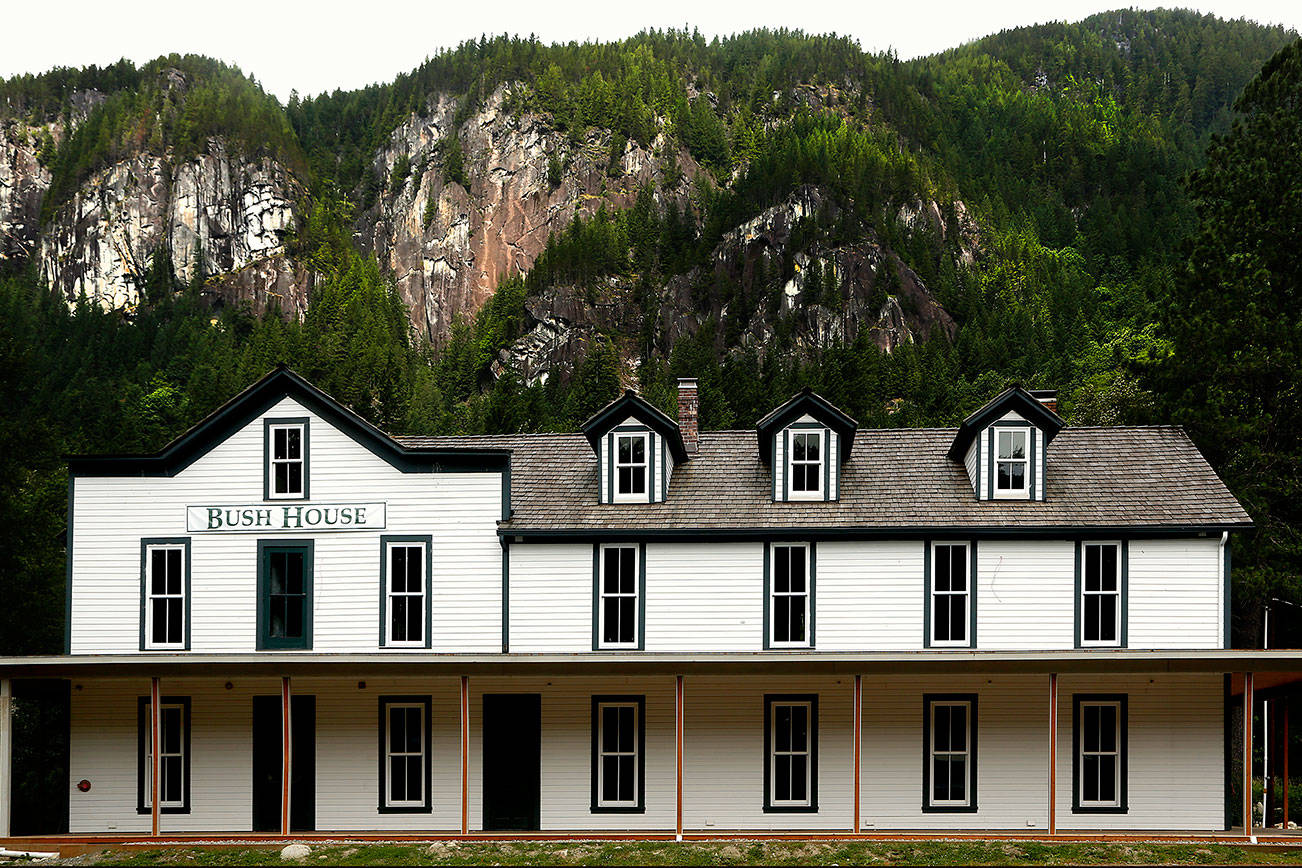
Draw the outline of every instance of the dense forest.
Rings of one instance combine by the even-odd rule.
[[[918,61],[864,52],[850,38],[761,30],[710,41],[694,31],[648,31],[619,43],[546,45],[533,38],[487,37],[441,53],[389,84],[278,103],[241,71],[204,58],[170,56],[146,65],[64,70],[0,81],[0,115],[33,124],[86,112],[71,134],[41,150],[52,177],[46,208],[69,196],[88,174],[143,148],[194,154],[215,134],[247,152],[273,155],[295,169],[309,191],[289,251],[317,276],[303,321],[205,303],[200,278],[182,283],[162,257],[146,274],[148,303],[126,316],[85,303],[70,307],[43,287],[35,262],[11,263],[0,284],[0,552],[0,654],[58,651],[62,633],[66,453],[155,450],[282,360],[367,418],[392,433],[570,430],[629,383],[669,410],[675,376],[700,378],[703,427],[745,427],[802,386],[812,386],[867,426],[952,425],[1011,381],[1059,389],[1072,424],[1185,423],[1264,529],[1236,544],[1236,643],[1256,642],[1261,603],[1272,595],[1301,600],[1302,524],[1291,493],[1298,487],[1298,265],[1288,215],[1258,207],[1256,225],[1234,219],[1243,191],[1277,190],[1296,205],[1302,174],[1297,34],[1179,11],[1121,11],[1080,21],[1009,31]],[[389,274],[353,238],[356,219],[412,168],[377,173],[373,156],[396,126],[443,94],[456,99],[462,119],[501,84],[511,84],[510,111],[538,113],[575,140],[593,128],[610,131],[612,160],[628,141],[686,151],[702,169],[683,204],[646,186],[629,209],[603,209],[554,234],[528,274],[502,281],[487,305],[436,348],[414,338]],[[958,327],[883,352],[867,338],[816,346],[799,344],[781,293],[802,254],[817,259],[868,238],[890,250],[927,285]],[[530,386],[510,368],[495,378],[491,363],[529,327],[526,300],[562,286],[595,300],[615,291],[632,295],[642,315],[595,340],[573,374]],[[800,222],[783,254],[761,258],[737,280],[712,266],[728,232],[808,186],[829,205]],[[705,326],[672,341],[655,322],[667,286],[685,286]],[[814,304],[834,313],[849,301],[833,270],[820,267],[801,277]],[[908,227],[898,215],[915,201],[938,202],[941,226]],[[959,206],[981,227],[978,255],[969,261],[959,254]],[[441,150],[446,175],[460,174],[460,145],[453,135]],[[761,347],[739,340],[758,320],[771,337]],[[183,69],[187,87],[169,88],[165,69]],[[73,98],[90,89],[102,98],[87,108]],[[883,268],[882,298],[899,275]]]

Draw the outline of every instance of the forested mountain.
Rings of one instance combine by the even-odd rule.
[[[153,450],[282,360],[371,420],[396,434],[570,429],[627,384],[669,410],[674,376],[700,378],[704,427],[745,426],[807,384],[869,426],[953,424],[1010,381],[1058,389],[1073,424],[1190,420],[1204,399],[1184,387],[1190,349],[1188,247],[1201,213],[1186,181],[1218,134],[1230,134],[1234,99],[1296,33],[1187,12],[1130,10],[1002,33],[914,62],[862,51],[852,39],[763,30],[712,41],[689,31],[648,31],[618,43],[549,45],[518,37],[484,38],[441,53],[389,84],[278,103],[243,72],[207,58],[170,56],[146,64],[54,71],[0,82],[0,425],[0,654],[59,648],[66,452]],[[1290,593],[1301,543],[1288,515],[1282,544],[1241,543],[1240,640],[1250,641],[1262,595]],[[1255,493],[1249,503],[1275,516],[1277,499]],[[1200,442],[1225,468],[1249,466]],[[1249,469],[1228,476],[1246,491]]]

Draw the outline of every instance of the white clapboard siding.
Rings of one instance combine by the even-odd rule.
[[[839,436],[837,432],[827,428],[827,436],[828,444],[824,458],[828,465],[828,490],[826,494],[827,499],[834,501],[839,498],[840,449]]]
[[[1220,538],[1213,537],[1167,540],[1133,540],[1129,543],[1128,592],[1128,646],[1134,648],[1176,649],[1193,648],[1216,648],[1222,646],[1222,586]]]
[[[773,439],[773,448],[774,452],[772,469],[773,489],[773,501],[780,501],[784,499],[784,487],[783,482],[785,475],[785,469],[787,457],[787,429],[776,433]]]
[[[547,544],[543,545],[514,545],[510,547],[509,642],[512,653],[554,653],[592,651],[593,577],[593,546],[589,544]]]
[[[357,680],[305,678],[293,680],[293,693],[316,695],[316,827],[322,830],[461,830],[460,680],[456,677],[415,679],[365,678],[365,689],[359,689]],[[380,795],[380,696],[431,697],[431,811],[427,813],[379,813]]]
[[[977,589],[977,644],[981,650],[1028,650],[1071,649],[1074,645],[1075,544],[1070,541],[1013,541],[981,540],[978,544]]]
[[[646,568],[646,651],[755,651],[763,648],[763,543],[653,543],[647,545]],[[512,619],[514,624],[515,611],[513,571]],[[590,599],[590,566],[587,573]]]
[[[294,401],[286,398],[264,415],[274,417],[308,417],[311,502],[387,502],[387,527],[382,531],[281,533],[262,538],[314,538],[314,651],[335,652],[376,650],[379,642],[380,541],[381,534],[427,534],[433,537],[433,649],[448,651],[489,651],[500,649],[501,555],[495,524],[501,515],[501,479],[498,473],[401,473]],[[186,533],[186,506],[262,503],[263,423],[259,417],[174,477],[118,478],[84,477],[75,480],[72,615],[72,654],[127,653],[140,649],[140,540],[144,537],[191,537],[192,552],[192,650],[198,652],[245,652],[255,650],[258,533]]]
[[[151,815],[137,813],[138,700],[151,694],[148,679],[88,679],[74,683],[71,699],[68,799],[70,832],[149,832]],[[187,814],[161,814],[160,825],[163,832],[247,831],[251,829],[252,745],[252,696],[280,694],[279,679],[236,679],[229,691],[217,680],[164,679],[161,684],[161,697],[191,697],[191,811]],[[91,789],[83,794],[75,785],[82,779],[90,781]]]
[[[922,648],[923,627],[923,545],[920,541],[858,542],[819,542],[816,547],[816,608],[815,643],[818,650],[893,650]]]
[[[1224,704],[1222,675],[1175,676],[1059,676],[1059,722],[1057,778],[1057,826],[1059,830],[1131,830],[1168,829],[1213,831],[1224,828]],[[1124,814],[1072,814],[1072,714],[1074,693],[1125,693],[1128,698],[1128,811]]]
[[[863,730],[861,750],[861,819],[864,829],[989,829],[1016,830],[1047,829],[1048,731],[1048,676],[863,677]],[[922,811],[923,739],[923,695],[929,693],[973,693],[977,695],[977,811],[973,813],[931,813]]]
[[[964,462],[968,477],[973,487],[974,493],[979,491],[979,485],[981,478],[980,462],[981,454],[981,444],[982,438],[979,436],[974,438],[967,451]]]
[[[852,827],[853,783],[852,777],[853,675],[842,678],[740,678],[689,676],[685,678],[684,829],[706,831],[749,830],[848,830]],[[764,813],[764,767],[765,761],[764,694],[818,694],[818,742],[817,813]]]
[[[610,678],[557,678],[503,677],[470,679],[469,824],[472,830],[483,829],[482,743],[484,695],[499,693],[541,693],[541,787],[540,824],[543,831],[582,830],[673,830],[676,820],[676,755],[674,737],[674,676]],[[645,813],[595,814],[591,812],[591,703],[593,695],[644,695],[646,699]]]

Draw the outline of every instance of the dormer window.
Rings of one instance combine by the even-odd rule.
[[[264,498],[269,499],[307,499],[309,488],[308,465],[308,419],[266,419],[264,429]]]
[[[823,499],[823,450],[824,430],[819,429],[810,431],[791,431],[790,476],[791,486],[790,490],[792,499]]]
[[[1025,497],[1027,490],[1030,430],[1026,428],[1003,428],[996,431],[996,468],[995,489],[997,495],[1013,495]]]
[[[646,433],[623,434],[617,433],[615,437],[615,494],[614,501],[618,502],[645,501],[647,497],[648,437]]]

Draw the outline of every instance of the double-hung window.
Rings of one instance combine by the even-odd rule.
[[[258,545],[259,570],[258,579],[258,649],[312,649],[313,545],[311,540],[279,541],[259,540]]]
[[[643,432],[629,434],[619,433],[614,434],[615,455],[614,460],[614,468],[615,502],[643,501],[647,499],[648,465],[648,434]]]
[[[924,695],[924,811],[976,811],[976,722],[977,696],[969,694],[932,695]]]
[[[594,696],[592,702],[593,711],[592,756],[592,811],[596,813],[611,812],[643,812],[644,806],[645,737],[644,729],[645,696]]]
[[[641,626],[642,608],[640,604],[641,587],[639,547],[635,545],[599,545],[596,554],[596,624],[594,649],[621,648],[636,649],[641,647]]]
[[[141,650],[175,650],[188,648],[189,539],[142,539],[142,617]]]
[[[769,569],[766,604],[768,617],[767,646],[771,648],[792,647],[812,647],[812,603],[813,595],[812,546],[808,544],[771,544],[769,551]]]
[[[380,799],[379,808],[382,813],[421,813],[431,811],[431,735],[430,731],[431,701],[428,696],[386,696],[380,698]]]
[[[971,647],[972,587],[970,544],[963,542],[938,542],[931,545],[930,580],[928,607],[929,632],[927,645],[935,647],[954,646]]]
[[[158,785],[160,813],[190,813],[190,697],[162,697],[159,706],[159,772]],[[138,788],[137,809],[139,813],[150,813],[152,809],[153,774],[152,704],[149,697],[140,697],[138,701]]]
[[[266,478],[265,497],[269,499],[306,499],[308,495],[308,419],[280,420],[267,419],[265,426]]]
[[[428,621],[431,600],[429,584],[430,552],[430,537],[384,536],[381,541],[384,567],[382,576],[383,588],[381,601],[382,621],[382,644],[388,647],[430,647],[430,631]]]
[[[1073,810],[1082,813],[1124,813],[1126,809],[1126,728],[1127,696],[1119,694],[1099,695],[1074,695],[1073,724],[1074,758]]]
[[[1029,469],[1029,454],[1030,430],[1026,428],[996,428],[995,495],[1009,495],[1026,494],[1028,489]]]
[[[795,499],[821,499],[823,495],[824,462],[823,447],[824,432],[821,428],[807,431],[792,430],[790,434],[790,456],[789,460],[790,498]]]
[[[766,757],[764,811],[808,812],[817,810],[817,695],[765,695]]]
[[[1122,544],[1115,542],[1083,542],[1081,546],[1081,564],[1079,612],[1080,616],[1080,642],[1082,646],[1118,646],[1122,645],[1123,561]]]

